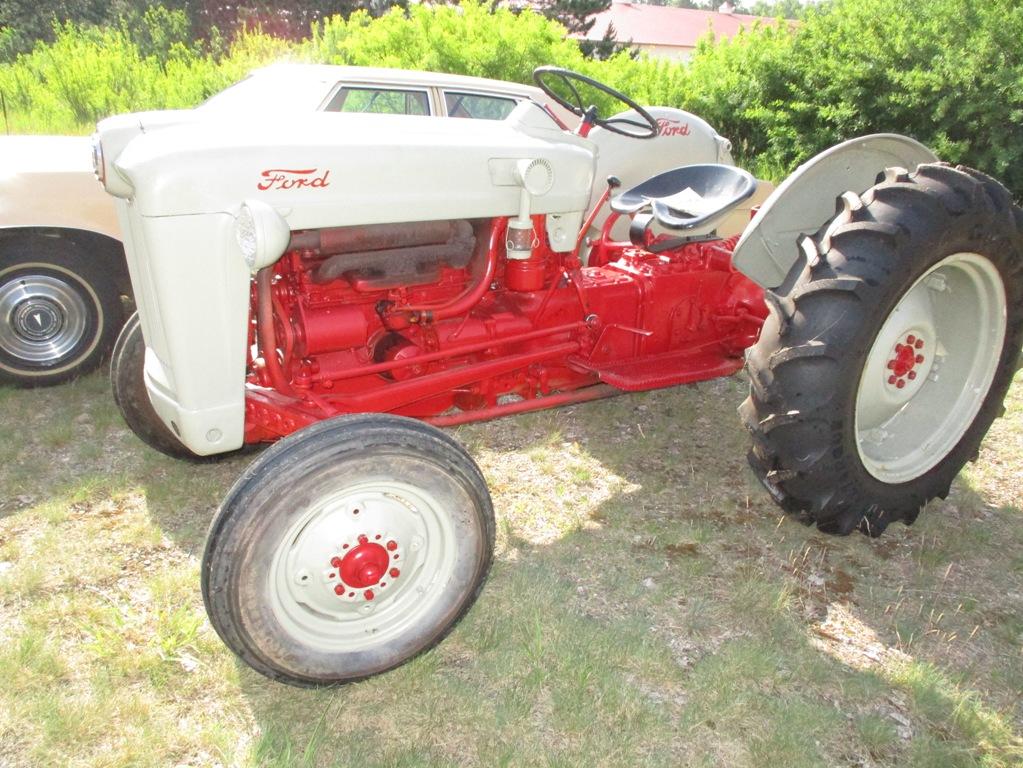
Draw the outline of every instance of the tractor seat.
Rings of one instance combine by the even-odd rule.
[[[751,174],[733,166],[714,164],[697,164],[677,168],[654,176],[614,198],[610,206],[615,212],[633,216],[630,237],[634,243],[641,246],[645,245],[645,232],[655,220],[664,228],[695,235],[695,231],[708,232],[736,205],[752,196],[758,184]]]

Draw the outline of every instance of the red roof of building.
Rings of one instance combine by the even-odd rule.
[[[756,21],[771,25],[776,21],[770,18],[741,14],[732,14],[709,11],[615,1],[606,11],[594,15],[595,23],[586,35],[588,39],[602,39],[609,23],[613,24],[617,40],[621,42],[629,41],[638,45],[654,45],[691,48],[695,46],[698,39],[711,30],[718,39],[732,37],[743,27],[752,27]]]

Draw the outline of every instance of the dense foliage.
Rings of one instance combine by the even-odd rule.
[[[193,105],[259,64],[282,58],[445,71],[527,82],[535,65],[552,63],[583,71],[634,96],[640,102],[681,106],[702,116],[734,142],[738,159],[762,175],[778,177],[824,147],[853,136],[876,131],[905,132],[934,148],[946,160],[970,164],[999,177],[1023,198],[1023,7],[1015,0],[837,0],[809,10],[800,24],[757,27],[725,42],[703,41],[689,65],[632,58],[624,52],[602,62],[586,58],[560,25],[539,15],[467,0],[461,5],[414,6],[375,18],[363,11],[314,23],[309,38],[292,43],[256,29],[226,41],[215,33],[198,43],[183,12],[155,8],[117,24],[100,27],[67,23],[55,27],[52,42],[39,41],[31,51],[0,67],[0,92],[9,131],[88,131],[96,119],[120,111]]]

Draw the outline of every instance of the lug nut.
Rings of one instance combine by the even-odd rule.
[[[896,384],[897,378],[895,375],[891,375],[888,379],[888,385],[892,385]]]
[[[924,345],[924,341],[921,339],[917,339],[914,345],[915,349],[922,349]]]
[[[397,568],[392,568],[389,573],[392,578],[398,578],[400,574],[400,570]]]
[[[914,345],[917,340],[915,336],[911,334],[911,335],[907,336],[906,342],[910,345]]]
[[[373,600],[375,596],[373,591],[371,590],[366,590],[364,593],[364,597],[366,601],[371,601]]]
[[[894,360],[889,360],[887,366],[888,370],[893,370],[896,366],[896,361]]]
[[[907,376],[909,380],[913,380],[915,379],[917,375],[915,371],[909,371],[907,375]]]
[[[901,379],[897,379],[899,380],[896,383],[896,388],[901,389],[905,387],[905,380]]]
[[[335,556],[331,560],[330,562],[333,568],[340,568],[342,562],[340,558]]]
[[[925,359],[923,355],[917,355],[915,359],[916,364],[921,364],[923,363]]]
[[[344,586],[339,584],[335,586],[334,590],[337,595],[341,596],[343,595],[345,591],[345,587]]]
[[[389,540],[386,545],[386,549],[390,551],[394,551],[398,547],[397,543],[393,540]]]

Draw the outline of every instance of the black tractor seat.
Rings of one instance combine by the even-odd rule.
[[[692,234],[697,230],[709,231],[736,205],[752,196],[758,184],[751,174],[733,166],[714,164],[697,164],[678,168],[656,175],[615,197],[611,202],[612,211],[633,216],[629,237],[635,245],[644,246],[646,241],[645,232],[655,220],[666,229]]]

